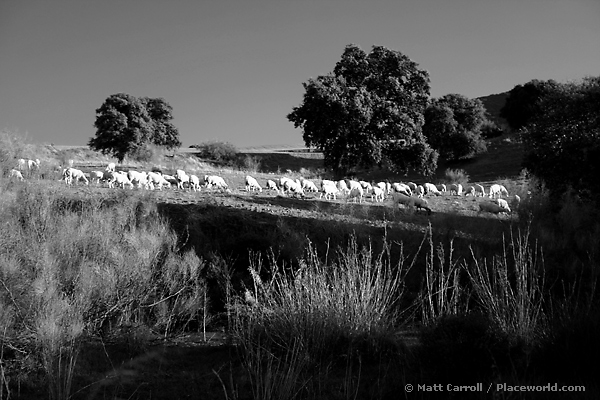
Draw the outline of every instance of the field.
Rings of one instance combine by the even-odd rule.
[[[127,162],[117,169],[161,169],[168,174],[181,167],[189,173],[222,175],[232,192],[222,193],[204,188],[199,192],[174,189],[158,191],[112,189],[99,185],[65,187],[57,167],[70,159],[84,171],[102,169],[110,159],[81,148],[25,149],[44,154],[43,167],[21,183],[4,178],[0,187],[2,231],[0,319],[5,327],[0,356],[0,398],[150,399],[273,399],[296,398],[333,399],[452,398],[451,392],[405,391],[405,385],[464,385],[487,384],[585,386],[586,392],[517,396],[509,392],[497,392],[498,398],[597,398],[600,387],[596,384],[599,328],[595,292],[600,231],[593,211],[566,200],[557,220],[549,216],[552,203],[520,172],[521,145],[502,136],[489,143],[489,154],[462,164],[442,165],[431,182],[447,182],[446,167],[466,170],[469,183],[501,183],[524,200],[521,208],[508,215],[477,213],[481,198],[449,195],[427,197],[433,214],[397,207],[391,203],[328,201],[312,193],[301,199],[272,192],[245,192],[244,178],[249,173],[261,183],[284,176],[319,181],[328,177],[319,154],[300,148],[247,148],[243,167],[218,166],[186,152],[161,155],[148,163]],[[363,171],[359,179],[425,182],[420,176],[398,176],[385,171]],[[490,398],[487,393],[467,392],[459,398]]]

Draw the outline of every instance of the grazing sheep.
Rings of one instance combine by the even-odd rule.
[[[475,191],[475,195],[478,196],[478,195],[485,196],[485,190],[483,186],[479,184],[474,184]]]
[[[384,202],[384,198],[385,190],[378,186],[372,186],[371,191],[371,200],[377,202]]]
[[[184,189],[184,184],[186,183],[190,184],[190,179],[186,172],[180,169],[178,169],[177,171],[176,169],[177,188],[182,189]]]
[[[24,178],[21,172],[15,169],[11,169],[10,173],[9,175],[11,179],[14,178],[19,180],[20,181],[24,181]]]
[[[407,196],[401,193],[392,193],[392,197],[394,204],[402,204],[408,207],[414,207],[416,211],[420,209],[425,209],[430,215],[432,211],[428,204],[427,200],[411,196]]]
[[[318,198],[322,198],[324,194],[325,199],[329,199],[331,195],[334,201],[335,199],[336,201],[336,195],[340,192],[334,182],[328,183],[323,183],[326,181],[322,181],[322,191],[323,191]]]
[[[512,208],[516,210],[517,209],[519,208],[521,200],[520,196],[515,194],[513,199],[511,200],[511,204]]]
[[[386,182],[382,182],[384,181],[377,183],[375,186],[379,187],[381,189],[385,192],[387,192],[387,186]]]
[[[116,167],[115,163],[112,163],[112,162],[108,164],[105,170],[107,172],[115,172]]]
[[[356,188],[357,189],[359,188],[364,190],[361,185],[360,182],[354,180],[350,180],[347,182],[349,191]]]
[[[344,180],[340,180],[337,182],[337,186],[340,192],[347,194],[351,191],[350,190]]]
[[[426,194],[434,194],[437,196],[441,195],[442,194],[437,188],[434,184],[430,183],[425,183],[424,186],[423,185]]]
[[[169,187],[173,185],[176,186],[178,185],[178,181],[176,177],[171,175],[162,175],[165,180],[170,183]]]
[[[259,184],[257,180],[253,177],[249,175],[248,174],[245,178],[245,190],[248,191],[253,191],[257,190],[262,193],[262,188]]]
[[[371,190],[372,186],[369,182],[363,181],[359,181],[359,183],[363,189],[365,193],[369,192]]]
[[[409,182],[405,185],[408,186],[410,188],[411,192],[411,193],[416,191],[418,187],[419,186],[415,184],[417,183],[412,182]]]
[[[509,206],[507,201],[503,199],[500,198],[495,200],[496,204],[503,208],[509,212],[511,212],[511,210]]]
[[[412,190],[407,184],[399,183],[393,183],[392,186],[394,192],[401,193],[407,196],[412,196]]]
[[[116,182],[123,190],[125,187],[125,185],[129,185],[132,190],[134,186],[133,184],[129,179],[127,175],[128,174],[124,174],[116,172],[109,172],[108,174],[107,172],[108,187],[110,188],[114,188],[114,183]]]
[[[148,174],[148,178],[149,184],[151,188],[156,187],[160,190],[162,191],[162,187],[163,185],[169,188],[170,188],[171,184],[170,182],[166,180],[164,176],[159,173],[153,172],[149,172]]]
[[[275,190],[278,195],[279,193],[279,189],[275,181],[271,180],[267,180],[266,187],[266,189],[273,190]]]
[[[39,169],[40,165],[40,160],[38,159],[34,159],[36,160],[27,160],[27,165],[29,170],[38,169]]]
[[[83,180],[86,185],[89,185],[89,182],[85,175],[81,170],[69,167],[63,171],[63,178],[68,185],[72,185],[74,180],[76,182],[82,180]]]
[[[490,187],[489,194],[489,198],[495,198],[497,194],[499,198],[503,195],[507,197],[509,196],[507,189],[502,185],[498,184],[494,184]]]
[[[90,174],[90,179],[93,184],[95,180],[98,186],[100,183],[104,178],[104,173],[101,171],[91,171]]]
[[[21,171],[25,171],[27,168],[27,160],[21,158],[17,160],[17,168]]]
[[[198,176],[191,174],[193,175],[189,175],[189,183],[192,190],[196,192],[197,191],[201,191],[201,186],[200,181]]]
[[[302,183],[302,187],[304,191],[309,192],[318,192],[318,188],[317,187],[312,181],[308,180],[303,180]]]
[[[463,186],[459,183],[457,184],[451,184],[450,187],[450,193],[454,193],[456,195],[461,196],[463,193]]]
[[[294,181],[290,179],[288,179],[284,181],[283,188],[283,192],[288,193],[292,193],[296,196],[301,195],[299,196],[304,197],[304,192],[302,188],[302,186],[299,180]]]
[[[221,191],[230,193],[231,192],[227,184],[222,177],[217,176],[213,175],[211,176],[205,175],[204,179],[205,185],[205,187],[210,188],[214,186]]]
[[[146,172],[140,172],[132,170],[131,170],[127,172],[127,177],[132,184],[137,184],[137,187],[141,189],[143,185],[147,190],[149,185],[148,182],[148,176]]]
[[[358,202],[361,203],[363,198],[364,192],[363,188],[359,185],[352,188],[348,194],[346,198],[346,202],[352,198],[355,203],[358,198]]]
[[[423,198],[424,194],[425,194],[425,190],[423,186],[422,185],[418,185],[417,188],[416,193],[418,197],[419,198]]]
[[[507,209],[495,203],[487,201],[484,201],[479,203],[479,209],[478,214],[482,212],[487,212],[496,214],[501,213],[505,213],[510,212],[510,209]]]
[[[476,195],[476,191],[474,186],[470,186],[469,188],[465,190],[464,195],[467,196],[471,195],[474,196]]]
[[[446,185],[444,184],[440,184],[436,185],[436,187],[441,193],[445,193],[447,190]]]

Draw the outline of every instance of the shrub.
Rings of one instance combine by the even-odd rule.
[[[450,183],[454,183],[458,184],[465,185],[469,182],[469,176],[465,170],[461,169],[455,169],[447,168],[445,171],[445,176],[446,180]]]
[[[233,165],[237,159],[238,155],[238,150],[233,144],[226,142],[213,141],[189,146],[199,150],[198,155],[203,158],[218,162],[224,163],[229,165]]]

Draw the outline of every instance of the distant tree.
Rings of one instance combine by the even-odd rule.
[[[541,111],[540,104],[546,95],[554,91],[559,85],[556,81],[552,80],[543,81],[541,80],[533,80],[523,85],[517,85],[510,91],[505,104],[500,111],[500,117],[505,118],[511,129],[516,131],[526,126],[533,117]]]
[[[198,155],[202,158],[231,165],[238,159],[238,149],[232,144],[228,142],[212,141],[197,144],[189,146],[198,150]]]
[[[96,120],[94,124],[96,128],[96,135],[89,140],[88,144],[91,148],[104,154],[109,154],[115,157],[121,162],[126,155],[134,153],[146,144],[153,144],[170,148],[179,146],[178,131],[170,122],[172,107],[162,99],[137,98],[126,93],[118,93],[110,96],[106,99],[100,108],[96,110]]]
[[[539,111],[530,121],[523,136],[525,147],[524,167],[544,181],[551,190],[561,192],[569,185],[581,195],[598,199],[600,195],[600,170],[598,160],[600,160],[600,77],[585,78],[580,82],[564,84],[555,84],[553,90],[548,92],[538,105]]]
[[[486,151],[485,141],[481,136],[481,129],[485,121],[487,121],[485,108],[480,100],[468,98],[458,94],[449,94],[431,101],[425,111],[425,123],[423,127],[423,132],[430,146],[439,152],[440,156],[447,160],[456,160],[471,157],[476,154]]]
[[[347,45],[332,73],[309,80],[303,84],[305,91],[302,103],[286,116],[296,127],[302,129],[305,144],[323,151],[325,164],[333,169],[337,175],[343,175],[355,167],[388,166],[396,171],[417,170],[424,174],[430,174],[436,169],[437,153],[430,148],[422,133],[423,115],[430,91],[428,72],[418,69],[417,64],[401,53],[381,46],[374,46],[368,54],[355,45]]]

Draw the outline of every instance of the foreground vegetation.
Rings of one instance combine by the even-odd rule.
[[[468,217],[452,208],[438,209],[431,218],[386,208],[272,198],[267,200],[297,214],[263,212],[259,197],[215,195],[176,204],[157,193],[134,190],[74,189],[45,179],[17,182],[0,179],[0,326],[3,332],[0,353],[0,398],[192,398],[268,399],[446,398],[454,395],[447,392],[405,392],[405,385],[467,385],[499,383],[510,385],[584,385],[585,393],[496,393],[499,398],[598,398],[599,313],[596,292],[600,242],[599,212],[567,191],[561,199],[549,196],[544,187],[529,179],[527,189],[532,192],[512,218]],[[221,327],[227,336],[217,349],[198,354],[185,371],[202,364],[206,373],[181,372],[181,381],[175,383],[167,365],[158,362],[137,377],[131,373],[135,366],[155,357],[154,345],[193,333],[206,345]],[[461,398],[490,398],[485,392],[467,392]],[[459,171],[447,171],[452,180],[470,179]],[[221,205],[228,200],[251,205],[238,208]],[[194,349],[184,346],[180,356]]]

